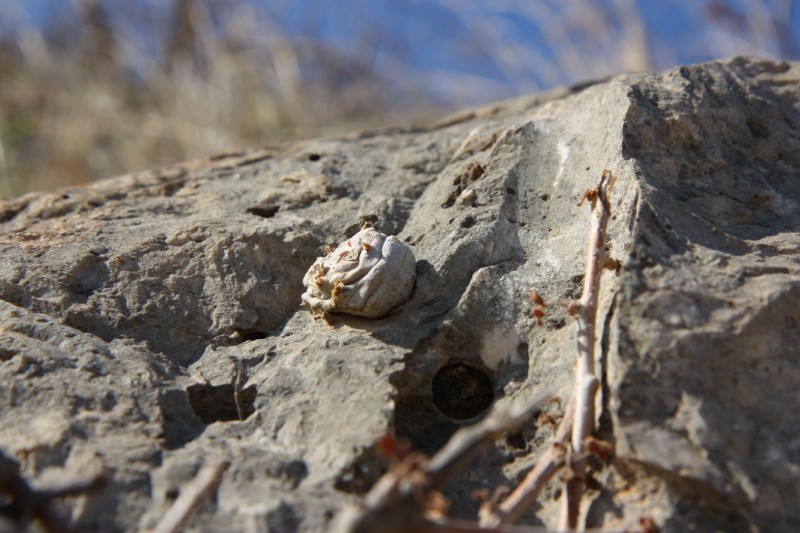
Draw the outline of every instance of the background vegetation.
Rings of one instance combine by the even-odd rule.
[[[320,0],[0,0],[0,197],[73,184],[236,149],[389,124],[419,122],[459,107],[624,71],[646,71],[723,56],[746,54],[792,59],[798,57],[795,2],[788,0],[705,1],[567,0],[516,1],[510,0],[339,0],[333,3]]]

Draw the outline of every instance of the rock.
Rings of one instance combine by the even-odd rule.
[[[21,460],[26,477],[35,480],[106,470],[111,485],[98,495],[60,504],[65,515],[82,530],[131,531],[152,527],[203,462],[230,461],[215,497],[191,516],[187,531],[320,531],[341,507],[365,492],[387,466],[372,444],[390,428],[428,454],[485,411],[493,399],[549,391],[566,399],[571,387],[576,327],[562,305],[580,293],[590,211],[577,201],[607,167],[617,175],[608,248],[621,267],[603,275],[599,314],[598,365],[601,381],[598,436],[613,441],[617,453],[608,465],[598,465],[584,507],[589,527],[632,528],[647,516],[666,531],[800,530],[800,152],[800,64],[737,58],[647,75],[630,75],[467,111],[427,128],[389,130],[234,154],[50,193],[32,194],[0,204],[0,449]],[[413,246],[416,284],[409,300],[386,318],[372,319],[333,314],[321,321],[299,306],[303,275],[326,248],[354,236],[365,221]],[[475,518],[471,490],[514,484],[535,461],[553,431],[543,424],[506,437],[446,489],[453,516]],[[555,525],[561,484],[554,480],[521,523]],[[532,289],[549,304],[540,327],[530,318]]]

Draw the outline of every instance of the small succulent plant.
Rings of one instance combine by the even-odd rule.
[[[415,281],[415,260],[411,247],[393,236],[388,236],[372,228],[364,228],[323,257],[318,258],[304,276],[303,282],[307,289],[301,298],[314,314],[339,313],[375,318],[383,316],[410,297]]]

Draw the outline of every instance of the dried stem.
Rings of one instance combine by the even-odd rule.
[[[152,531],[152,533],[174,533],[180,530],[182,525],[204,496],[214,489],[229,463],[214,463],[204,465],[190,482],[182,488],[179,496],[167,512]]]
[[[558,427],[552,444],[522,481],[514,490],[497,508],[493,509],[486,515],[481,517],[481,526],[488,528],[497,528],[503,525],[512,523],[528,508],[533,504],[544,485],[565,465],[567,444],[572,430],[574,412],[572,400],[568,405]]]
[[[570,471],[560,529],[571,530],[576,528],[586,462],[585,439],[593,434],[594,426],[594,399],[598,386],[598,381],[594,373],[595,326],[601,273],[606,263],[605,252],[605,237],[610,208],[608,200],[615,178],[609,171],[604,171],[598,187],[586,191],[582,200],[589,200],[592,207],[592,217],[582,299],[571,307],[576,315],[578,324],[577,344],[578,356],[575,385],[572,398],[556,433],[554,442],[524,479],[505,501],[482,518],[481,526],[493,528],[513,522],[533,503],[543,487],[567,461],[567,452],[571,452],[569,460]],[[566,445],[571,439],[571,449]]]
[[[578,355],[574,390],[575,412],[571,438],[571,456],[569,460],[570,473],[567,483],[560,524],[561,530],[575,530],[578,526],[578,518],[587,460],[587,456],[584,440],[592,435],[595,423],[594,400],[599,383],[594,371],[595,326],[601,275],[606,263],[605,241],[607,225],[610,214],[609,196],[613,187],[615,178],[610,171],[604,170],[598,187],[586,191],[582,200],[588,200],[592,208],[591,224],[582,297],[574,308],[578,325],[577,344]]]
[[[468,531],[463,529],[448,529],[452,524],[431,518],[431,514],[440,515],[442,498],[437,489],[487,449],[502,434],[515,429],[525,423],[549,396],[540,395],[524,403],[499,402],[483,420],[475,425],[463,428],[454,434],[445,446],[429,460],[420,454],[411,454],[380,478],[359,506],[347,508],[339,517],[333,529],[336,533],[353,532],[365,533],[374,532],[388,533],[412,531],[419,532],[429,532]]]
[[[423,469],[429,478],[430,488],[438,488],[448,479],[467,466],[476,458],[494,443],[501,435],[518,427],[529,420],[534,413],[548,397],[547,395],[538,395],[533,399],[524,403],[500,403],[479,423],[461,429],[455,433],[443,448],[432,457]]]

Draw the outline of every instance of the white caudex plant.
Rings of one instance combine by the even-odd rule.
[[[303,282],[307,289],[302,296],[303,302],[311,308],[312,313],[326,314],[334,312],[379,319],[410,297],[415,281],[415,259],[410,247],[395,237],[386,235],[372,228],[364,228],[324,256],[317,259],[304,276]]]

